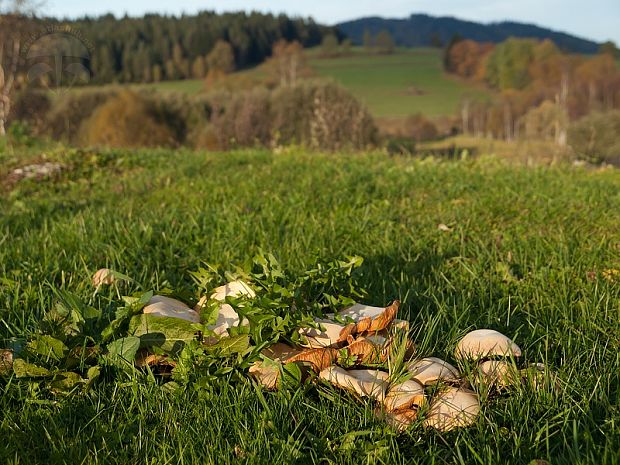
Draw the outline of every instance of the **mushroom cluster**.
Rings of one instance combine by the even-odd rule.
[[[416,422],[443,432],[474,424],[481,410],[479,390],[489,388],[500,390],[532,378],[532,372],[544,372],[544,366],[534,365],[518,371],[516,360],[522,355],[520,348],[505,335],[490,329],[479,329],[468,333],[458,342],[454,353],[456,365],[475,369],[461,371],[451,363],[433,356],[420,356],[413,341],[409,337],[409,322],[397,319],[400,302],[395,301],[384,308],[357,304],[333,314],[315,319],[313,327],[304,327],[297,329],[302,341],[297,347],[280,341],[262,350],[260,359],[249,368],[249,375],[267,390],[276,390],[282,387],[286,365],[296,364],[307,378],[319,384],[327,384],[348,392],[360,399],[369,399],[375,403],[377,415],[398,431],[403,431]],[[216,305],[218,310],[216,322],[208,327],[218,337],[209,344],[229,335],[228,329],[247,324],[226,301],[227,297],[256,297],[255,291],[244,281],[233,281],[214,290],[208,297],[204,296],[193,309],[182,302],[165,296],[153,296],[142,312],[157,317],[176,318],[196,323],[200,322],[200,313],[208,306]],[[167,365],[173,367],[175,362],[164,356],[141,351],[135,362],[137,366]]]

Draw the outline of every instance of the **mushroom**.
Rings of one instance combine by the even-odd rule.
[[[291,357],[286,360],[287,363],[296,362],[306,362],[311,364],[314,370],[318,372],[332,365],[337,360],[339,351],[333,348],[318,348],[314,349],[309,349]]]
[[[433,399],[427,416],[424,421],[425,425],[436,429],[443,432],[449,431],[457,427],[464,427],[473,424],[480,411],[480,405],[477,395],[472,391],[466,389],[450,387],[440,393]]]
[[[212,330],[218,336],[222,336],[227,335],[227,330],[230,328],[239,326],[241,321],[239,316],[230,304],[222,304],[220,306],[215,324],[209,325],[208,329]],[[245,318],[242,323],[242,326],[246,326],[248,322]]]
[[[407,380],[405,382],[391,386],[388,390],[383,402],[385,409],[390,412],[411,409],[414,407],[421,407],[425,401],[424,386],[414,380]]]
[[[262,350],[261,353],[267,360],[257,361],[249,368],[249,374],[264,387],[269,390],[274,390],[278,388],[281,377],[281,367],[284,362],[301,352],[300,350],[283,343],[277,343],[267,348]]]
[[[6,349],[2,349],[0,352],[0,376],[7,375],[12,372],[13,368],[13,351]]]
[[[196,323],[200,323],[200,317],[198,313],[190,308],[182,302],[168,297],[156,295],[152,297],[144,308],[143,311],[144,314],[150,314],[157,317],[168,317],[182,319]]]
[[[176,362],[172,360],[166,355],[159,355],[151,353],[145,349],[141,349],[137,354],[134,362],[136,367],[141,368],[148,367],[146,366],[152,367],[156,366],[173,368],[176,366]]]
[[[251,376],[267,390],[276,390],[279,385],[281,377],[280,363],[266,363],[263,361],[258,361],[251,366],[248,371]]]
[[[479,382],[487,386],[496,386],[502,388],[504,388],[515,384],[519,377],[516,366],[508,361],[502,360],[489,360],[479,364],[477,376]]]
[[[512,356],[517,357],[521,356],[521,349],[506,336],[494,330],[486,329],[481,329],[470,332],[461,339],[457,345],[456,350],[456,357],[460,359],[464,358],[479,359],[492,356]]]
[[[430,357],[412,362],[406,367],[414,379],[423,385],[428,385],[433,384],[439,381],[452,382],[457,382],[459,377],[459,373],[457,369],[447,362],[435,357]]]
[[[401,303],[397,300],[390,305],[384,308],[380,307],[376,307],[360,304],[356,304],[338,313],[339,317],[351,318],[355,323],[354,333],[359,333],[375,331],[380,331],[388,327],[395,318]]]
[[[406,409],[393,412],[381,411],[381,409],[377,409],[376,413],[378,417],[386,422],[390,426],[400,432],[405,431],[418,417],[418,410],[412,409]]]
[[[386,361],[387,357],[387,351],[384,350],[387,339],[381,336],[370,336],[366,338],[361,337],[351,342],[345,349],[349,357],[354,359],[356,364],[361,364],[365,365],[372,364],[378,364]]]
[[[360,369],[348,371],[336,366],[331,366],[322,370],[319,374],[319,378],[339,387],[355,393],[362,397],[369,397],[379,401],[383,401],[387,384],[388,373],[376,370],[366,370]]]
[[[254,291],[249,285],[244,282],[240,280],[236,280],[228,283],[215,289],[210,297],[210,299],[221,301],[223,301],[228,297],[235,297],[246,296],[252,298],[254,298],[256,295]]]
[[[319,348],[328,347],[340,344],[347,340],[347,335],[343,332],[346,328],[345,326],[326,319],[315,319],[314,321],[319,324],[320,328],[300,328],[299,333],[305,337],[307,342],[303,343],[302,346],[313,348]]]
[[[115,282],[115,278],[112,270],[105,268],[100,269],[93,275],[92,280],[93,286],[97,287],[97,288],[103,285],[110,285]]]

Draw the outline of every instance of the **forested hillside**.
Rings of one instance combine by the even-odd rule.
[[[397,45],[410,47],[415,46],[439,46],[447,44],[454,36],[477,41],[499,43],[510,37],[517,37],[541,39],[550,39],[563,50],[578,53],[595,53],[600,45],[592,41],[533,25],[513,22],[505,22],[486,24],[462,20],[451,17],[435,17],[423,14],[413,14],[409,18],[399,19],[386,19],[378,17],[363,18],[338,24],[338,28],[341,33],[351,38],[354,44],[362,44],[364,40],[364,35],[366,31],[374,35],[383,30],[389,31]]]
[[[88,67],[94,83],[119,82],[151,82],[192,77],[203,78],[206,74],[206,57],[218,40],[229,42],[234,50],[235,66],[239,68],[262,62],[271,52],[273,44],[280,39],[297,40],[305,46],[312,46],[320,43],[325,32],[331,29],[316,24],[310,19],[289,18],[283,15],[277,16],[255,13],[232,13],[219,15],[213,12],[203,12],[193,16],[176,17],[172,16],[150,15],[140,18],[123,17],[118,19],[111,15],[95,18],[86,18],[67,23],[91,43],[90,60],[84,60],[84,65]],[[57,24],[68,24],[64,21],[51,20]]]

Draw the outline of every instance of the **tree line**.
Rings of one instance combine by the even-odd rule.
[[[513,140],[521,135],[555,140],[560,146],[566,144],[567,128],[569,123],[593,112],[604,112],[620,108],[620,68],[617,62],[617,50],[611,44],[604,44],[599,53],[592,56],[563,53],[551,40],[543,40],[511,38],[497,45],[466,40],[453,40],[446,49],[444,63],[446,71],[468,79],[483,83],[498,91],[494,99],[480,99],[464,98],[460,110],[463,133]]]

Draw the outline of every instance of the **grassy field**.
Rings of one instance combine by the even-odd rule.
[[[357,97],[367,105],[373,115],[377,117],[398,117],[421,113],[430,117],[455,114],[462,96],[466,94],[477,97],[483,97],[487,92],[445,75],[442,68],[441,50],[433,49],[418,48],[414,49],[400,49],[393,55],[370,55],[359,52],[349,57],[342,57],[331,59],[313,58],[309,63],[319,76],[333,78],[347,88]]]
[[[456,341],[471,328],[494,328],[512,337],[523,349],[525,362],[545,362],[558,376],[557,388],[525,389],[488,399],[475,426],[442,435],[417,426],[398,436],[374,417],[372,405],[361,405],[346,395],[330,401],[329,391],[308,386],[292,392],[262,393],[249,382],[232,385],[224,378],[205,389],[165,392],[151,376],[132,375],[118,382],[105,378],[87,394],[68,398],[43,398],[33,385],[0,379],[0,463],[202,463],[382,463],[525,464],[540,458],[555,464],[614,464],[620,462],[620,282],[603,278],[603,270],[620,267],[620,178],[616,171],[573,168],[514,168],[492,158],[457,162],[386,157],[382,154],[342,155],[255,152],[206,154],[185,151],[89,152],[46,150],[48,158],[69,167],[57,180],[9,182],[10,169],[42,157],[28,150],[0,155],[0,342],[38,331],[42,313],[53,304],[52,287],[73,291],[93,305],[105,306],[105,298],[94,297],[89,278],[97,268],[107,266],[134,277],[138,284],[127,290],[177,288],[191,284],[188,273],[205,261],[233,267],[261,248],[273,252],[288,269],[303,270],[317,253],[326,258],[355,254],[365,257],[361,279],[370,292],[369,304],[381,305],[399,297],[425,353],[451,359]],[[437,229],[441,222],[452,230]]]
[[[333,79],[348,89],[358,98],[367,105],[373,116],[381,118],[396,118],[417,113],[432,117],[455,114],[462,96],[467,95],[483,99],[487,95],[488,91],[446,75],[442,70],[441,51],[436,49],[415,48],[417,49],[399,49],[394,55],[379,55],[367,54],[356,48],[351,56],[326,59],[319,56],[319,50],[312,50],[308,52],[310,66],[317,76]],[[203,90],[203,82],[199,80],[184,80],[145,85],[161,90],[176,90],[194,94]],[[251,81],[253,76],[258,80],[262,79],[263,69],[259,67],[252,70],[244,70],[233,75],[244,82]]]

